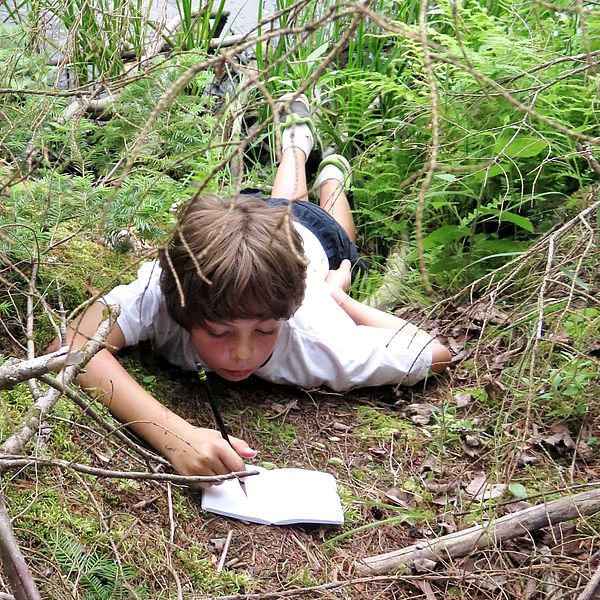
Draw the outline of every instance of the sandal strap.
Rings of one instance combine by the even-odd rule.
[[[343,173],[344,179],[344,187],[349,187],[352,183],[352,169],[347,159],[343,156],[339,154],[331,154],[322,160],[318,168],[315,183],[318,181],[322,170],[325,166],[330,164],[335,166]]]

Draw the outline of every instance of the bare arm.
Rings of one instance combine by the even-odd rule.
[[[100,399],[118,419],[127,424],[170,461],[179,473],[189,475],[210,475],[223,474],[244,469],[242,458],[256,455],[243,440],[230,437],[235,452],[216,430],[195,427],[164,406],[138,384],[112,354],[126,345],[120,327],[116,324],[106,341],[112,350],[102,349],[88,364],[85,371],[78,377],[77,382]],[[95,331],[102,318],[103,303],[98,302],[88,309],[69,329],[69,342],[79,349]]]
[[[414,337],[414,339],[428,345],[432,352],[432,363],[431,370],[435,372],[443,372],[450,363],[451,357],[449,350],[442,344],[433,339],[428,333],[414,325],[396,316],[366,305],[350,297],[346,292],[350,283],[350,261],[344,260],[338,270],[331,271],[327,279],[332,297],[336,302],[352,319],[358,325],[368,325],[374,327],[388,329],[401,332],[405,336]]]

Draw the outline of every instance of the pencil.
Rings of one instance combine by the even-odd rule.
[[[217,426],[222,436],[229,444],[233,448],[224,422],[221,415],[214,395],[204,369],[200,363],[196,363],[197,372],[198,378],[205,390]],[[247,497],[247,493],[244,480],[238,478],[238,481],[243,492]]]

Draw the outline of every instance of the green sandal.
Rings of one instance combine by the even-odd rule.
[[[346,190],[352,183],[352,170],[350,165],[346,158],[339,154],[331,154],[322,160],[318,168],[316,178],[312,189],[318,190],[320,186],[325,180],[320,179],[323,168],[327,165],[333,165],[341,171],[344,179],[342,183]]]
[[[294,125],[304,124],[308,126],[314,139],[316,139],[316,131],[314,122],[310,112],[309,101],[303,93],[294,99],[295,93],[288,93],[278,99],[278,104],[282,105],[282,110],[283,114],[279,126],[280,133],[282,134],[284,130]]]

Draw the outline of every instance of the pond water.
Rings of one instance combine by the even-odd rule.
[[[227,0],[225,4],[225,8],[230,14],[224,33],[236,33],[243,34],[253,30],[257,25],[257,19],[261,0]],[[163,14],[170,18],[177,15],[177,4],[175,0],[160,0],[154,3],[154,9],[157,15]],[[262,0],[262,10],[263,17],[276,11],[276,0]],[[197,2],[193,4],[196,6],[201,2]]]
[[[262,16],[266,16],[276,11],[276,0],[226,0],[225,8],[230,14],[223,34],[243,34],[253,30],[257,25],[259,7],[262,3]],[[153,21],[164,22],[178,15],[177,0],[145,0],[144,5],[148,15]],[[16,1],[7,3],[0,1],[0,22],[6,22],[11,21],[6,5],[16,5]],[[25,2],[17,12],[21,17],[25,17],[27,10]],[[51,31],[51,37],[56,41],[60,41],[60,35],[56,36],[56,32]],[[198,1],[192,2],[192,6],[197,7],[205,3]]]

